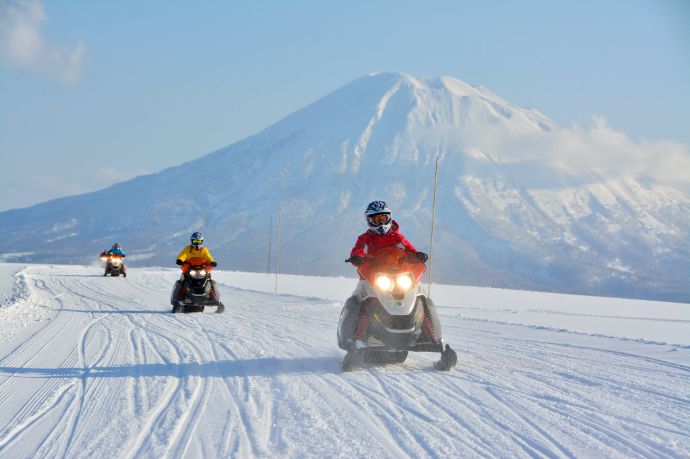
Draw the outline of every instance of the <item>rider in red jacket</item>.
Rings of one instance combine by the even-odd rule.
[[[404,235],[399,232],[399,224],[391,218],[392,211],[384,201],[373,201],[366,209],[365,214],[369,228],[368,231],[359,236],[350,254],[350,260],[353,264],[358,265],[362,263],[366,258],[368,253],[372,253],[383,247],[398,247],[403,249],[409,254],[417,260],[423,263],[428,259],[426,254],[418,251],[411,242],[406,239]]]
[[[368,255],[374,253],[379,249],[386,247],[398,247],[405,250],[410,262],[418,262],[425,263],[428,258],[427,254],[418,251],[399,231],[399,226],[391,217],[392,211],[384,201],[373,201],[367,207],[365,214],[369,230],[359,236],[350,254],[348,261],[357,266],[368,260]],[[359,326],[360,318],[360,306],[357,296],[357,289],[354,294],[347,299],[341,314],[344,318],[342,329],[343,335],[341,347],[349,351],[354,342],[362,336],[366,330],[366,325]],[[431,311],[433,323],[438,324],[435,311]]]

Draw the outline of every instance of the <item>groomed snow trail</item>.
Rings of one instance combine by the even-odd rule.
[[[440,308],[446,340],[457,349],[460,361],[456,370],[444,374],[431,369],[434,354],[412,354],[405,364],[367,368],[343,375],[338,367],[343,354],[334,344],[340,305],[324,299],[268,294],[221,285],[226,314],[170,315],[168,300],[175,272],[131,269],[127,278],[101,278],[98,268],[67,266],[31,266],[22,271],[27,293],[3,308],[0,363],[0,457],[366,457],[690,457],[690,367],[683,348],[676,350],[673,359],[664,359],[657,345],[461,319],[451,307]],[[36,319],[27,323],[27,313]]]

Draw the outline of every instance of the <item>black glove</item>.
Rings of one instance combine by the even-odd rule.
[[[176,264],[178,265],[182,265],[183,263],[184,262],[180,259],[176,259]]]
[[[414,253],[409,253],[405,254],[404,260],[409,263],[425,263],[428,259],[428,255],[422,252],[412,252]]]
[[[356,266],[360,266],[365,260],[365,257],[356,256],[352,256],[347,260],[345,260],[349,262]]]
[[[217,262],[214,261],[210,263],[212,267],[217,267]]]
[[[428,260],[428,256],[426,253],[422,252],[417,252],[413,254],[420,263],[424,263]]]

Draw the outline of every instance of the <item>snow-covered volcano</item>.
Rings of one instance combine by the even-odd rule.
[[[445,282],[677,300],[690,300],[689,264],[690,196],[658,178],[663,159],[679,154],[677,144],[637,144],[600,122],[592,130],[564,129],[536,110],[517,107],[486,90],[449,77],[417,79],[403,73],[363,76],[251,137],[183,165],[115,185],[101,191],[47,202],[33,207],[0,213],[0,251],[8,261],[85,262],[116,240],[124,245],[133,263],[170,265],[192,231],[204,230],[208,245],[224,269],[265,271],[269,262],[269,232],[273,218],[273,250],[276,246],[277,215],[281,215],[280,271],[309,274],[350,274],[353,268],[343,263],[357,235],[365,230],[363,210],[371,199],[388,200],[403,231],[420,249],[428,252],[435,158],[440,157],[436,236],[434,240],[434,277]]]

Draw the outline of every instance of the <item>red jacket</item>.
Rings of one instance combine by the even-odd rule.
[[[399,226],[396,221],[393,221],[390,231],[386,234],[381,236],[370,230],[360,235],[357,240],[349,256],[366,257],[367,253],[372,253],[381,248],[395,246],[402,248],[408,253],[418,252],[417,250],[399,231]]]

